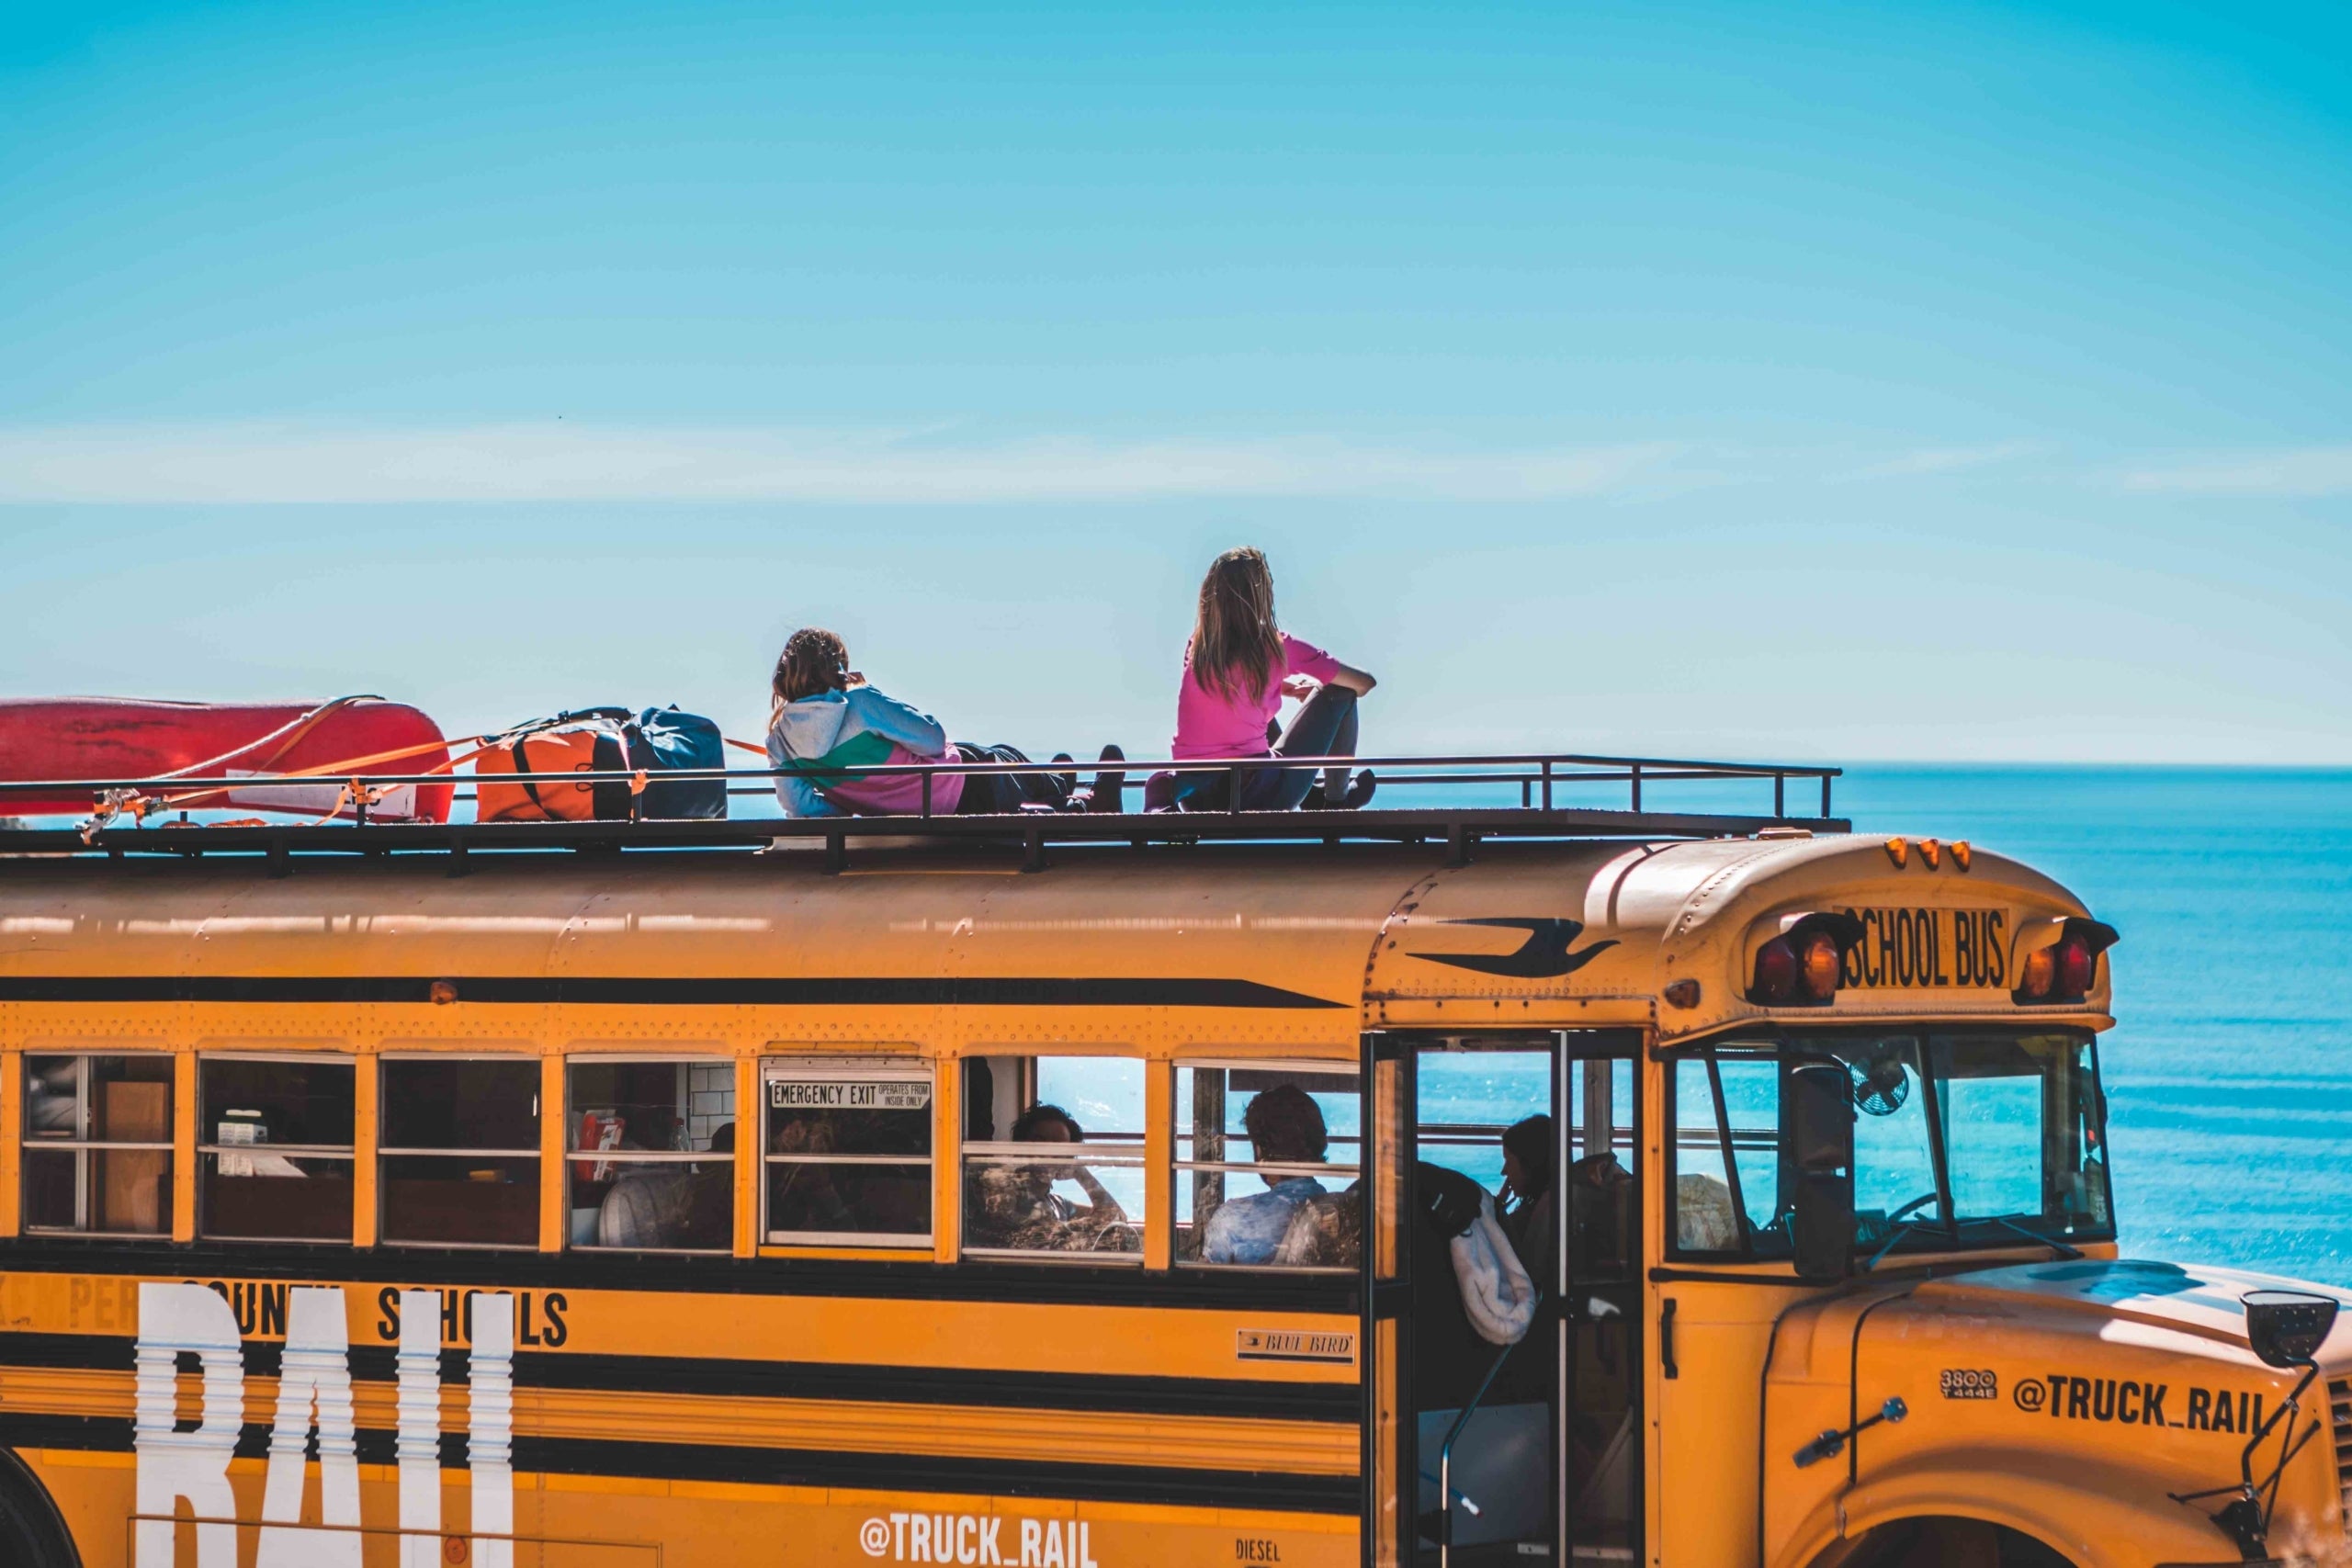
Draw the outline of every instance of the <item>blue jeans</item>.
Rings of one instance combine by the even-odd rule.
[[[1358,743],[1358,694],[1328,682],[1310,698],[1271,750],[1272,756],[1353,756]],[[1242,769],[1240,807],[1244,810],[1286,810],[1297,808],[1314,785],[1317,769],[1309,768],[1273,768],[1258,766]],[[1229,808],[1229,774],[1223,773],[1179,773],[1174,796],[1179,810],[1205,811]],[[1335,801],[1345,794],[1347,769],[1331,768],[1326,792]]]

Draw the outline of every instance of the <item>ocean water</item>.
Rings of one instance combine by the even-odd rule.
[[[1835,807],[1860,829],[1960,839],[2019,858],[2060,879],[2122,935],[2110,955],[2118,1025],[2101,1039],[2118,1220],[2126,1254],[2188,1263],[2233,1264],[2352,1288],[2352,772],[2220,769],[1864,766],[1837,783]]]

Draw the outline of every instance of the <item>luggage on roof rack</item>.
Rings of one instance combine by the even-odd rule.
[[[682,711],[674,704],[667,708],[648,707],[635,715],[625,707],[608,706],[569,711],[509,729],[476,758],[478,821],[625,820],[634,815],[642,819],[719,819],[728,814],[725,779],[662,776],[684,772],[724,770],[723,738],[715,721]],[[569,774],[640,774],[645,778],[632,813],[634,778],[579,779]],[[513,783],[492,783],[492,776],[512,777]]]

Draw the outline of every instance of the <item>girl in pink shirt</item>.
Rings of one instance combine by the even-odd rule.
[[[1357,699],[1375,685],[1374,677],[1279,629],[1270,570],[1262,552],[1247,547],[1227,551],[1213,563],[1201,587],[1195,628],[1186,650],[1171,755],[1179,760],[1276,756],[1352,756],[1357,749]],[[1368,769],[1350,784],[1346,767],[1334,767],[1317,792],[1314,769],[1252,769],[1242,774],[1242,809],[1341,808],[1360,806],[1371,796],[1376,782]],[[1229,781],[1222,772],[1176,774],[1174,802],[1179,809],[1227,809]],[[1305,699],[1303,708],[1276,739],[1273,722],[1284,694]]]

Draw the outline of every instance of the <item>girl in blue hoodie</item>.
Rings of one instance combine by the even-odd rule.
[[[842,769],[955,762],[1026,762],[1028,759],[1011,746],[980,747],[951,742],[937,719],[881,693],[847,667],[845,648],[838,635],[810,626],[793,633],[777,661],[772,680],[772,713],[765,746],[783,809],[794,817],[918,814],[922,810],[923,783],[921,774],[844,776]],[[1100,774],[1091,802],[1066,773],[1026,775],[932,774],[930,801],[933,815],[1013,811],[1025,804],[1119,810],[1118,774]],[[1116,747],[1104,749],[1106,760],[1117,756]]]
[[[845,646],[834,633],[811,626],[793,633],[778,660],[772,681],[772,714],[765,747],[772,769],[787,771],[775,782],[778,799],[787,815],[797,817],[867,814],[916,814],[922,809],[922,779],[916,774],[843,777],[839,769],[944,762],[957,759],[938,720],[879,692],[846,668]],[[933,814],[954,814],[960,807],[966,781],[960,774],[939,774],[931,780],[931,805]]]

